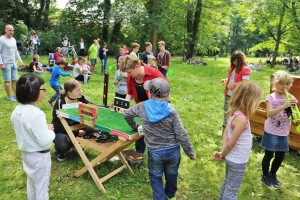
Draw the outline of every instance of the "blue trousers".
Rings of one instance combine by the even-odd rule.
[[[177,182],[178,170],[180,163],[180,145],[169,147],[161,149],[155,150],[148,150],[148,162],[149,176],[152,189],[153,193],[153,200],[163,200],[167,197],[174,197],[177,190]],[[162,178],[165,174],[165,180],[166,184],[164,189]]]
[[[57,85],[59,86],[51,86],[55,91],[56,92],[50,99],[51,104],[53,102],[59,97],[60,93],[59,93],[62,88],[61,85]]]

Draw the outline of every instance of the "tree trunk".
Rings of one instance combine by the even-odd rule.
[[[31,10],[29,6],[29,0],[23,0],[23,6],[25,10],[24,15],[24,23],[28,26],[26,27],[31,27],[31,20],[30,16]]]
[[[151,33],[150,32],[151,36],[150,42],[152,43],[152,48],[155,52],[157,49],[157,27],[156,22],[152,22],[157,20],[155,18],[159,15],[158,10],[158,5],[159,1],[157,0],[149,0],[148,12],[150,17],[150,24],[149,22]]]
[[[193,18],[193,14],[191,9],[188,9],[187,14],[187,31],[188,35],[187,42],[188,42],[187,47],[187,54],[186,58],[188,59],[193,57],[194,49],[198,34],[199,26],[201,19],[202,8],[203,4],[202,5],[202,0],[197,0],[196,11],[195,9],[194,20]],[[189,1],[188,3],[190,3]]]
[[[281,37],[283,33],[282,26],[283,20],[285,13],[286,6],[284,2],[283,4],[282,11],[280,16],[279,25],[278,23],[276,42],[275,49],[273,54],[273,58],[271,64],[271,66],[269,67],[273,68],[275,66],[276,62],[276,58],[278,53],[279,47],[281,41]]]
[[[102,40],[103,42],[107,42],[108,41],[109,25],[109,14],[111,7],[111,1],[109,0],[105,0],[104,3],[104,12],[103,25]]]
[[[49,27],[49,11],[51,0],[46,0],[45,7],[43,14],[43,25],[42,30],[47,30]]]
[[[111,36],[110,43],[117,43],[119,38],[121,27],[121,22],[118,22],[114,23],[114,24]]]
[[[35,17],[35,24],[33,24],[33,28],[42,28],[40,27],[44,24],[40,23],[42,22],[42,13],[44,12],[45,6],[45,0],[40,0],[40,7],[37,11],[37,13]]]

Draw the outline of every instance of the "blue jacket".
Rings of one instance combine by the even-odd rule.
[[[59,66],[55,66],[51,68],[50,69],[50,70],[52,73],[50,81],[50,86],[57,86],[61,84],[58,82],[61,74],[61,76],[68,76],[71,74],[67,72],[63,72],[61,68]]]

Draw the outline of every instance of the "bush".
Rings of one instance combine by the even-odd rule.
[[[55,52],[56,48],[61,46],[61,40],[62,36],[61,35],[56,33],[52,30],[44,32],[40,31],[37,33],[39,37],[40,42],[39,51],[40,54],[46,54]]]

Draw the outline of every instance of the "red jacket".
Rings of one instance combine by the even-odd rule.
[[[234,83],[240,82],[244,79],[241,78],[244,76],[250,76],[250,72],[249,68],[245,65],[244,65],[241,70],[240,72],[236,73],[234,80]],[[229,83],[231,74],[232,74],[233,70],[234,69],[230,68],[229,73],[227,79],[226,85],[224,93],[225,96],[227,96],[228,91],[228,87],[227,87]]]
[[[155,78],[159,78],[160,77],[165,79],[165,78],[158,69],[150,67],[147,65],[143,64],[145,72],[145,76],[143,78],[143,82],[148,81],[146,80],[151,80]],[[136,104],[140,102],[138,98],[137,89],[136,91],[135,81],[133,77],[128,76],[126,80],[127,84],[127,94],[132,95],[136,103]],[[147,96],[149,97],[149,93],[150,92],[146,91]]]

